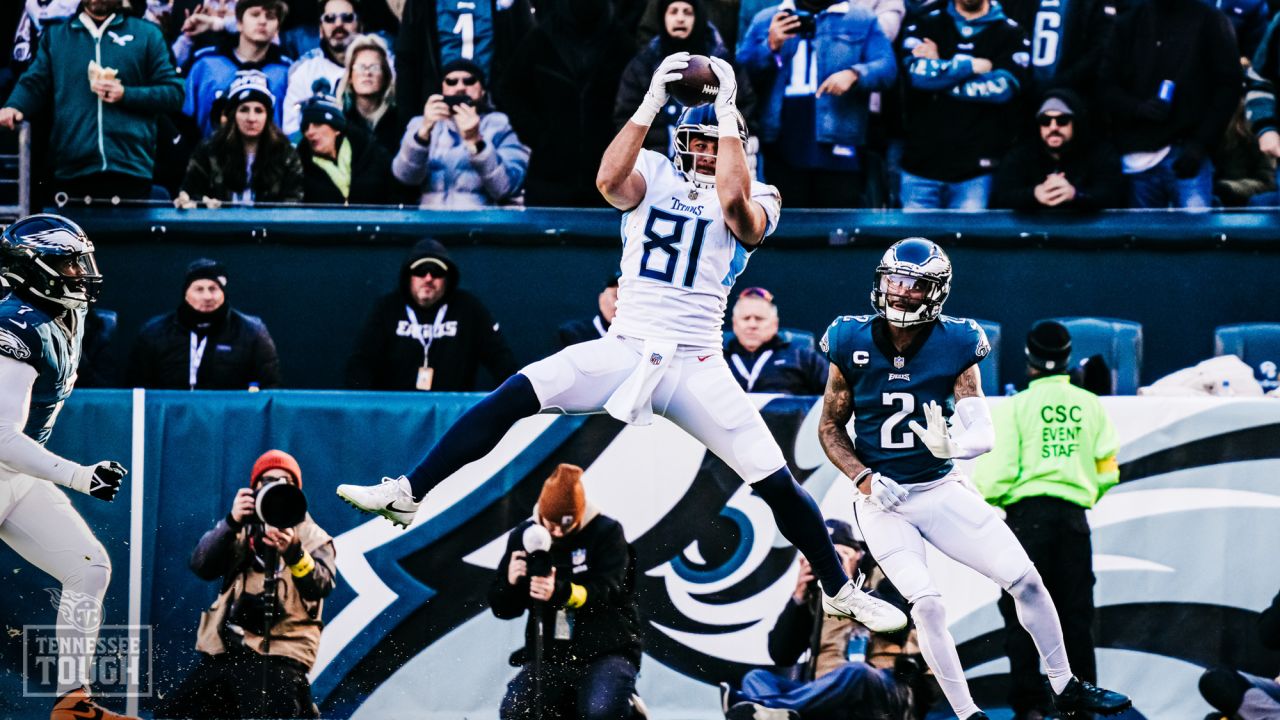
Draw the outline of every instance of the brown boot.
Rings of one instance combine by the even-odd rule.
[[[50,720],[140,720],[134,717],[118,714],[105,709],[94,702],[84,689],[77,689],[58,698],[51,713]]]

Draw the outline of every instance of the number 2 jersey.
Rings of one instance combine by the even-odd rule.
[[[751,252],[732,235],[724,220],[715,187],[696,186],[665,156],[649,150],[641,150],[635,166],[646,182],[645,198],[633,209],[624,213],[622,223],[623,250],[617,309],[612,326],[620,335],[642,339],[670,341],[685,345],[719,349],[722,345],[722,328],[729,292],[746,265]],[[776,229],[781,206],[780,195],[774,186],[752,181],[751,198],[766,210],[766,237]]]
[[[954,386],[956,378],[991,352],[984,330],[973,320],[944,316],[926,326],[905,351],[898,352],[890,339],[887,321],[875,315],[838,317],[827,330],[819,346],[846,379],[853,400],[855,453],[866,466],[902,484],[924,483],[940,479],[952,470],[952,460],[936,458],[907,425],[912,419],[925,427],[924,406],[932,400],[944,407],[944,415],[949,418],[954,410]]]

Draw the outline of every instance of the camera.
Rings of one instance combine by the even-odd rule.
[[[797,35],[804,39],[812,39],[816,32],[816,17],[811,11],[796,9],[787,12],[788,14],[793,15],[799,19],[799,25],[797,29]]]
[[[464,104],[469,105],[474,105],[472,98],[464,94],[460,94],[456,95],[447,95],[442,98],[452,111],[456,106]]]
[[[307,500],[300,488],[284,479],[262,484],[254,493],[256,519],[263,524],[278,528],[293,528],[305,519],[307,511]]]

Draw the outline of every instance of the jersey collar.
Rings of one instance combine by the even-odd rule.
[[[1029,382],[1028,387],[1032,387],[1041,384],[1048,384],[1067,383],[1070,379],[1069,375],[1065,373],[1059,373],[1055,374],[1039,377]]]
[[[928,340],[937,324],[937,321],[933,321],[926,325],[915,337],[905,350],[899,352],[896,348],[889,335],[887,321],[882,317],[878,316],[872,320],[872,334],[873,342],[886,359],[891,362],[897,357],[901,357],[908,363],[920,350]]]

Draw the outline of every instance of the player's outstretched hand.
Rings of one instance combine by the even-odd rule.
[[[868,499],[885,511],[892,511],[907,498],[909,492],[894,480],[879,473],[873,473],[869,485],[870,491]]]
[[[670,55],[663,59],[653,74],[650,87],[645,101],[655,103],[659,109],[667,104],[668,98],[667,83],[683,78],[680,72],[689,66],[690,53],[682,51]]]
[[[73,488],[99,499],[109,502],[114,500],[121,486],[123,477],[127,474],[127,470],[119,463],[115,461],[103,461],[87,469],[92,471],[83,487],[73,486]]]
[[[715,108],[718,119],[724,117],[723,113],[728,111],[737,112],[736,105],[737,82],[733,67],[726,61],[717,57],[709,56],[710,67],[717,77],[719,84],[719,90],[715,102]]]
[[[957,456],[959,450],[950,436],[948,426],[941,407],[936,401],[931,401],[923,407],[927,425],[923,427],[914,420],[909,422],[910,429],[916,434],[935,457],[943,459],[949,459]]]

